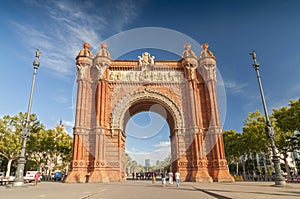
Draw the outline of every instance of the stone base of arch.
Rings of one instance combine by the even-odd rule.
[[[235,181],[233,177],[230,174],[227,165],[227,161],[224,159],[216,159],[211,161],[212,165],[212,166],[209,171],[209,172],[212,177],[214,182],[233,182]]]
[[[86,169],[78,169],[74,168],[71,172],[69,172],[66,179],[65,178],[65,182],[74,183],[82,183],[86,182],[86,178],[87,174],[88,173]]]
[[[80,183],[97,182],[101,183],[112,182],[116,182],[125,181],[126,179],[124,173],[124,172],[117,171],[112,169],[96,169],[89,172],[86,169],[82,170],[73,169],[68,175],[65,181],[65,182],[70,183]]]
[[[190,179],[189,177],[189,181],[194,182],[213,182],[213,180],[211,176],[209,174],[207,169],[198,169],[200,170],[195,170],[190,173],[192,173]]]
[[[230,174],[228,170],[229,169],[216,169],[212,171],[213,181],[216,182],[233,182],[235,181],[233,177]]]

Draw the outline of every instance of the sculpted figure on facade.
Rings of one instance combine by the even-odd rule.
[[[214,66],[210,65],[204,65],[204,67],[206,70],[207,76],[206,80],[216,80],[216,68]]]
[[[103,79],[106,68],[107,70],[108,65],[106,64],[100,65],[102,64],[97,64],[95,65],[98,70],[98,79]]]
[[[188,64],[187,66],[186,64],[186,67],[188,71],[188,79],[191,80],[195,80],[196,76],[195,74],[196,70],[195,72],[196,66]]]
[[[183,63],[187,70],[188,74],[188,79],[191,80],[195,80],[196,76],[195,74],[196,72],[197,64],[198,60],[196,55],[195,54],[191,49],[191,45],[189,44],[187,44],[184,46],[185,50],[182,55],[182,59],[185,61]]]
[[[87,67],[88,66],[82,65],[76,65],[77,67],[77,78],[82,79],[84,78]]]
[[[203,50],[200,54],[200,61],[199,59],[200,65],[202,65],[205,70],[205,74],[204,78],[206,81],[211,80],[216,80],[216,59],[212,52],[208,49],[209,45],[206,43],[201,46]]]
[[[139,65],[142,66],[150,65],[154,65],[154,61],[155,57],[153,56],[149,56],[151,55],[147,52],[145,52],[141,55],[143,56],[138,56],[139,61]]]

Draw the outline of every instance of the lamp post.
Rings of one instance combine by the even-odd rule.
[[[17,163],[17,167],[15,179],[13,185],[14,186],[23,186],[24,182],[24,176],[23,178],[24,169],[26,161],[25,156],[26,145],[27,139],[30,135],[30,129],[29,125],[30,121],[30,114],[32,102],[32,98],[34,89],[35,81],[37,70],[40,64],[39,61],[39,57],[41,53],[42,52],[38,50],[40,49],[36,49],[36,58],[33,63],[34,69],[32,83],[29,101],[28,107],[26,120],[25,121],[25,125],[22,130],[22,145],[19,159]]]
[[[272,161],[274,165],[275,173],[274,179],[276,187],[277,186],[282,186],[286,185],[285,180],[281,174],[281,171],[279,159],[277,154],[277,150],[275,144],[274,137],[275,139],[275,132],[273,127],[270,121],[268,114],[265,100],[262,86],[259,71],[259,64],[256,59],[256,55],[255,51],[253,51],[249,54],[252,56],[253,62],[254,60],[253,66],[256,72],[257,77],[260,91],[263,107],[266,121],[266,125],[265,129],[266,135],[270,142],[271,147],[273,156],[272,157]]]

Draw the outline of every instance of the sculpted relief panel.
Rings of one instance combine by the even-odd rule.
[[[112,82],[133,82],[148,81],[152,83],[179,83],[183,82],[184,78],[183,73],[178,71],[156,71],[145,70],[141,71],[110,71],[109,74],[109,81]]]

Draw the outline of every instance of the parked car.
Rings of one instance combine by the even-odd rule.
[[[55,172],[53,177],[54,181],[61,181],[63,178],[63,172],[59,171],[57,171]]]
[[[38,171],[27,171],[25,177],[24,178],[24,182],[28,182],[26,183],[33,182],[34,181],[34,177],[36,173],[41,173]],[[42,177],[41,174],[38,180],[39,181],[41,181]]]

